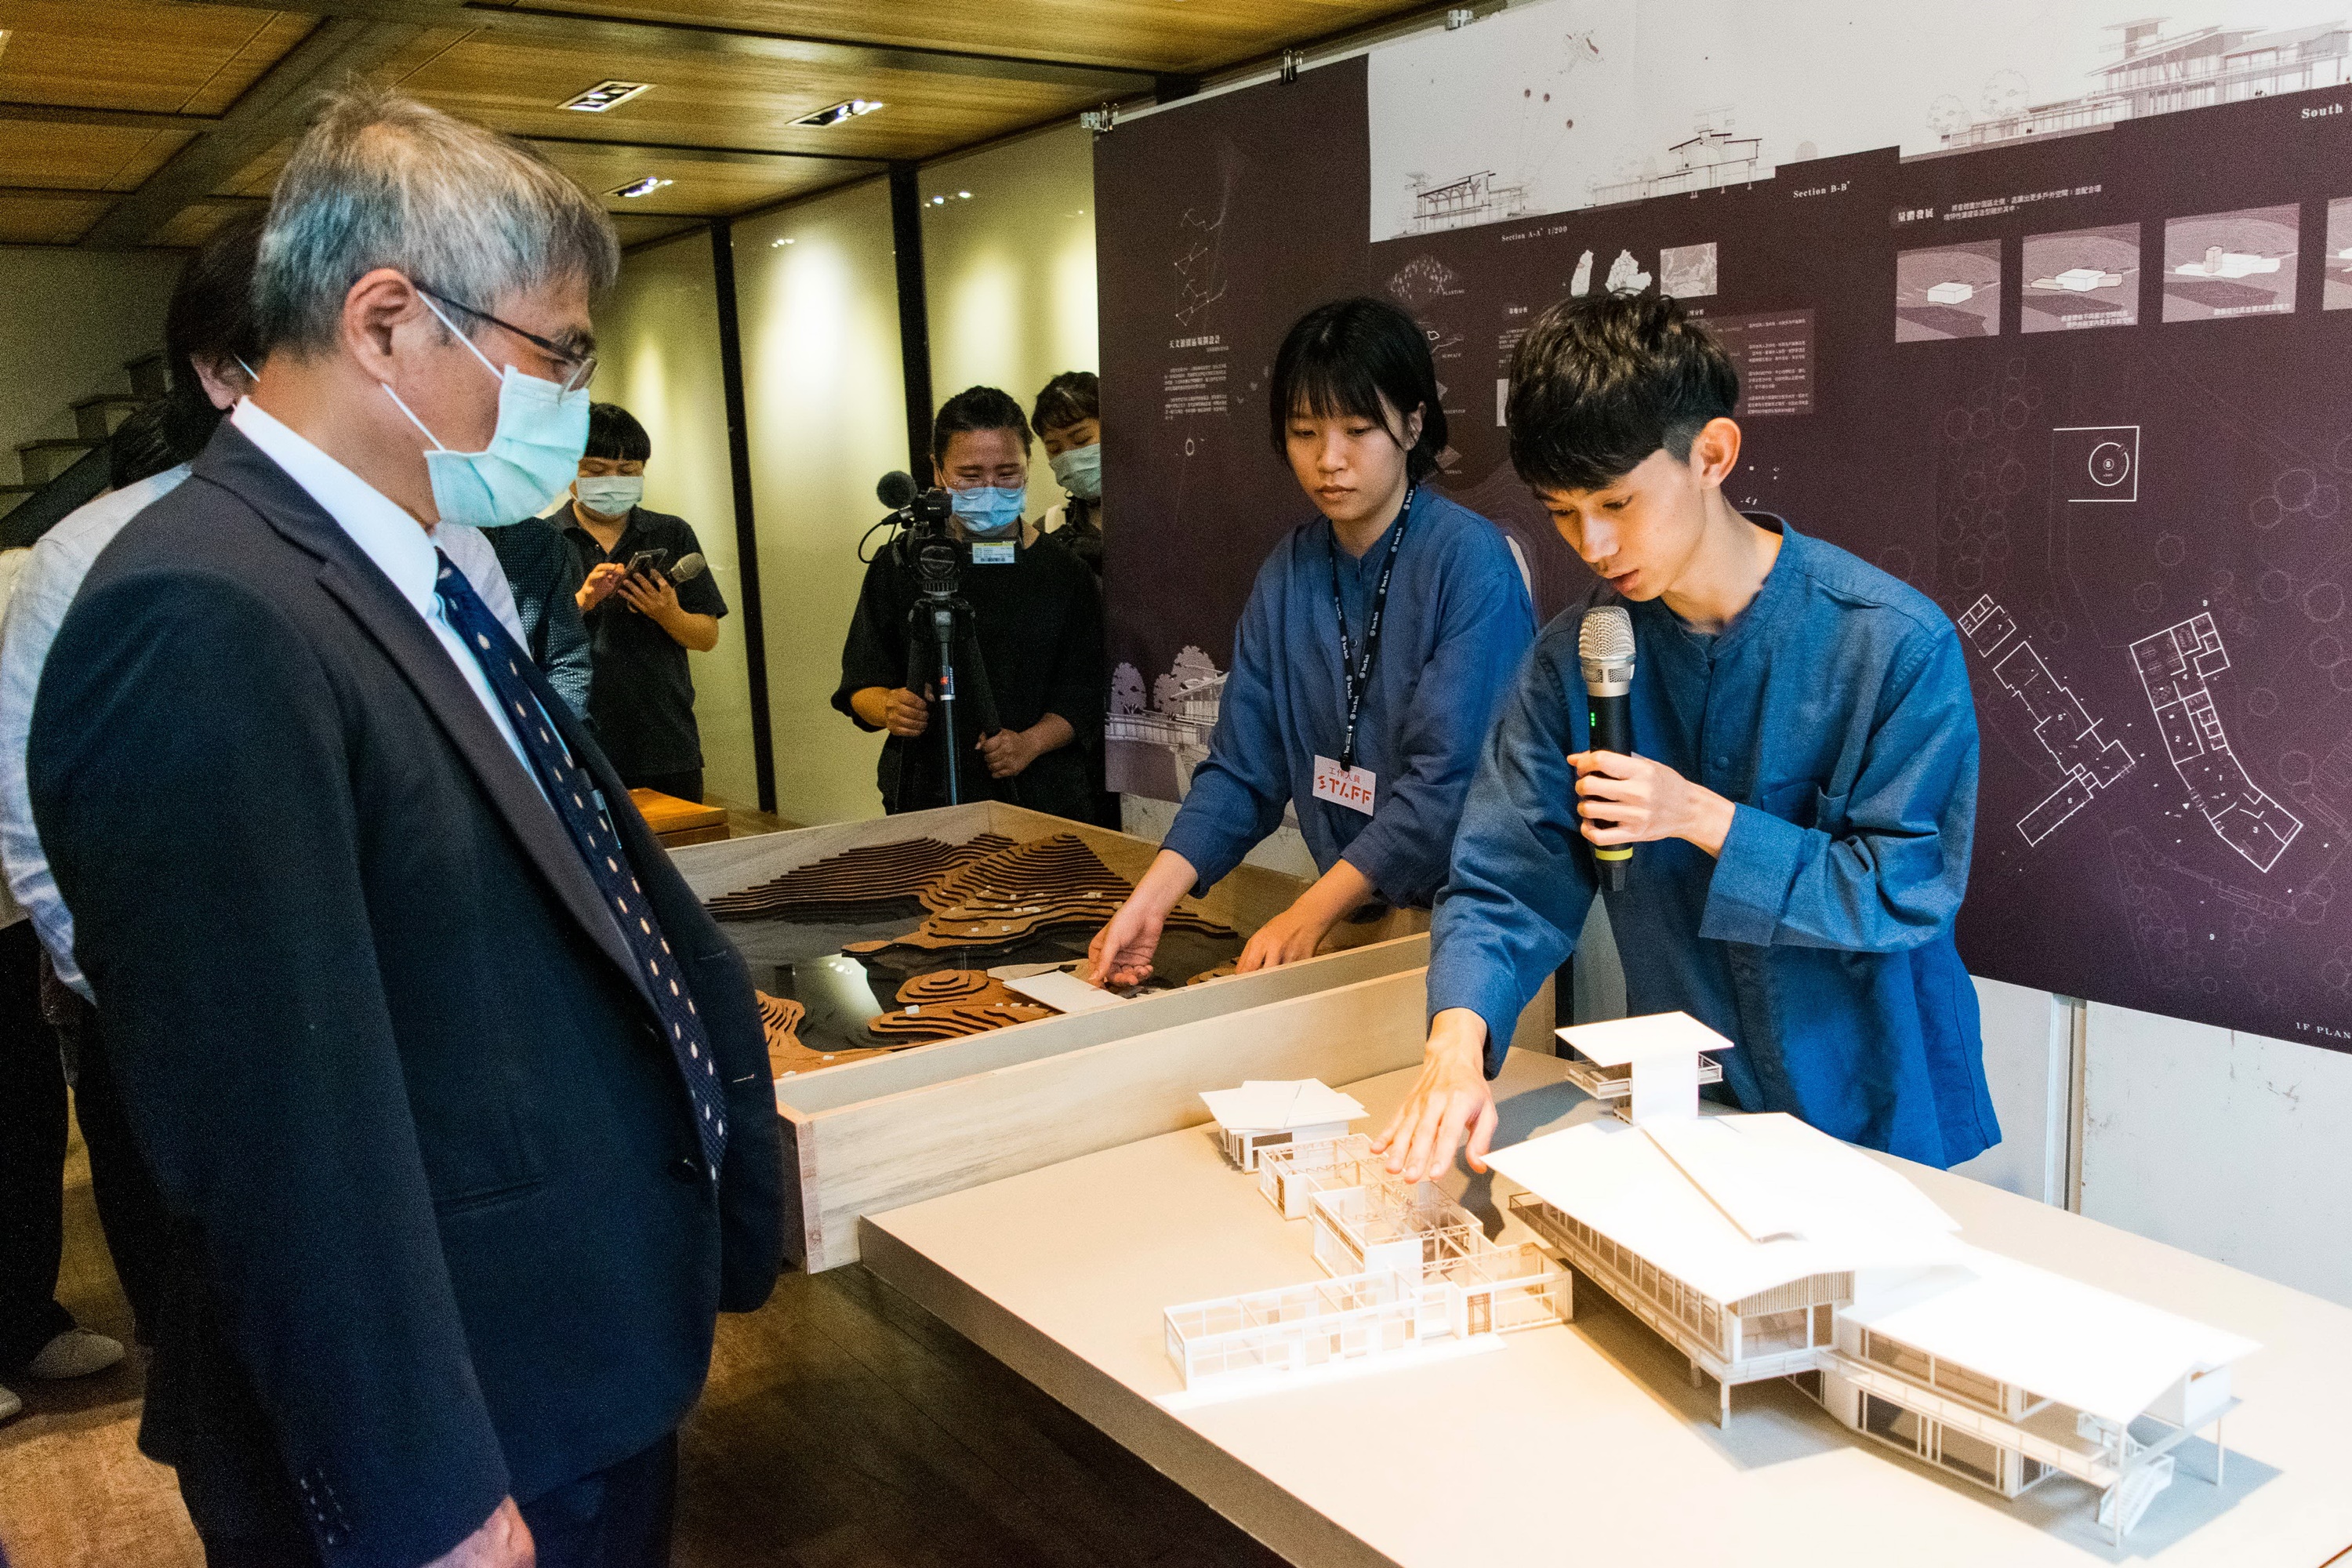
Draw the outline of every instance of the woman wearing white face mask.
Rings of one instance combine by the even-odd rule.
[[[1024,521],[1031,432],[1019,405],[1000,389],[975,386],[947,401],[936,418],[933,437],[934,476],[951,500],[953,532],[961,542],[960,592],[971,611],[968,647],[958,659],[955,781],[957,799],[995,798],[1084,821],[1096,810],[1095,737],[1103,710],[1101,602],[1093,577],[1069,551]],[[844,648],[842,680],[833,704],[865,729],[888,731],[877,774],[886,810],[915,810],[949,804],[950,780],[938,715],[938,673],[929,638],[916,639],[908,621],[918,595],[915,564],[904,537],[877,552],[869,565]]]
[[[695,531],[685,521],[641,507],[651,440],[640,423],[619,405],[599,403],[591,406],[587,442],[562,523],[584,574],[574,596],[591,637],[593,673],[588,710],[606,752],[627,785],[701,802],[703,764],[688,654],[711,650],[728,605],[709,573],[678,574],[679,563],[701,553]]]
[[[1055,375],[1039,393],[1033,408],[1032,423],[1068,500],[1049,509],[1039,527],[1085,562],[1099,579],[1103,571],[1104,544],[1101,487],[1098,379],[1092,372],[1070,371]]]

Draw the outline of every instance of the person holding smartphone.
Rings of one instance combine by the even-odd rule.
[[[1179,899],[1219,881],[1293,808],[1322,876],[1251,938],[1237,963],[1244,973],[1311,956],[1334,926],[1368,905],[1428,907],[1441,885],[1483,736],[1534,636],[1533,606],[1507,539],[1492,522],[1442,497],[1430,483],[1446,443],[1446,420],[1425,335],[1408,314],[1380,300],[1359,298],[1318,306],[1291,328],[1276,359],[1268,389],[1271,440],[1319,515],[1288,531],[1264,563],[1245,606],[1211,747],[1152,867],[1091,945],[1090,978],[1131,984],[1148,976],[1164,918]]]
[[[572,492],[564,531],[584,574],[575,597],[590,636],[593,661],[588,714],[607,753],[626,784],[700,803],[703,765],[688,653],[711,651],[728,606],[709,571],[674,576],[678,563],[701,552],[695,531],[686,521],[641,507],[651,440],[640,422],[618,405],[592,405],[587,444]]]

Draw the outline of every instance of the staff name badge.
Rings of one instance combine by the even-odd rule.
[[[971,546],[971,561],[974,565],[1014,564],[1016,561],[1015,546],[1010,542],[975,542]]]
[[[1372,771],[1363,767],[1344,768],[1335,760],[1318,754],[1315,759],[1313,795],[1315,799],[1330,802],[1369,816],[1374,813],[1377,778]]]

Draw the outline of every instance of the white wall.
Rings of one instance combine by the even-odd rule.
[[[927,167],[919,179],[931,372],[937,402],[978,383],[999,386],[1029,409],[1045,383],[1061,371],[1098,369],[1091,133],[1069,124]],[[1039,448],[1033,455],[1029,513],[1033,518],[1064,498]]]
[[[736,226],[736,261],[781,815],[809,824],[880,815],[882,803],[874,777],[881,742],[829,706],[839,679],[841,647],[865,571],[855,553],[861,533],[883,513],[873,491],[877,479],[908,461],[887,183],[877,180]]]
[[[2089,1216],[2352,1306],[2352,1055],[2093,1003],[2086,1020],[2082,1145],[2082,1212]]]
[[[122,363],[162,348],[164,309],[183,259],[177,255],[81,251],[59,248],[0,247],[0,483],[17,482],[16,446],[37,439],[72,436],[69,404],[89,395],[130,390]]]
[[[652,442],[645,505],[682,517],[694,528],[712,576],[730,605],[714,650],[689,655],[706,771],[705,795],[749,807],[757,804],[740,575],[719,348],[714,276],[709,237],[698,233],[630,253],[620,284],[598,312],[601,367],[593,395],[628,408],[646,426]]]

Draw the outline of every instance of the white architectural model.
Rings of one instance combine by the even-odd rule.
[[[1347,1136],[1349,1122],[1366,1114],[1360,1103],[1315,1079],[1299,1080],[1248,1080],[1238,1089],[1205,1091],[1200,1095],[1219,1125],[1223,1146],[1228,1158],[1244,1172],[1256,1172],[1262,1153],[1270,1149],[1328,1142]]]
[[[1607,1052],[1643,1070],[1680,1056],[1682,1087],[1668,1105],[1632,1083],[1628,1121],[1589,1122],[1492,1155],[1492,1165],[1528,1189],[1509,1207],[1602,1288],[1719,1383],[1725,1421],[1733,1384],[1785,1376],[1851,1428],[2010,1498],[2061,1471],[2104,1490],[2098,1516],[2118,1543],[2173,1476],[2175,1447],[2210,1427],[2221,1479],[2221,1419],[2232,1405],[2228,1368],[2252,1342],[1961,1243],[1953,1222],[1894,1170],[1784,1114],[1696,1116],[1699,1025],[1676,1014],[1560,1033],[1588,1058]]]
[[[1389,1175],[1363,1135],[1345,1135],[1336,1139],[1262,1149],[1254,1161],[1262,1191],[1286,1217],[1311,1219],[1314,1257],[1331,1278],[1276,1289],[1171,1307],[1164,1315],[1167,1352],[1184,1378],[1186,1395],[1219,1397],[1480,1347],[1499,1333],[1563,1321],[1571,1314],[1571,1278],[1531,1242],[1501,1247],[1487,1240],[1476,1218],[1428,1184],[1407,1184]],[[1227,1127],[1220,1133],[1231,1154],[1234,1132]],[[1208,1100],[1244,1091],[1214,1091]]]

